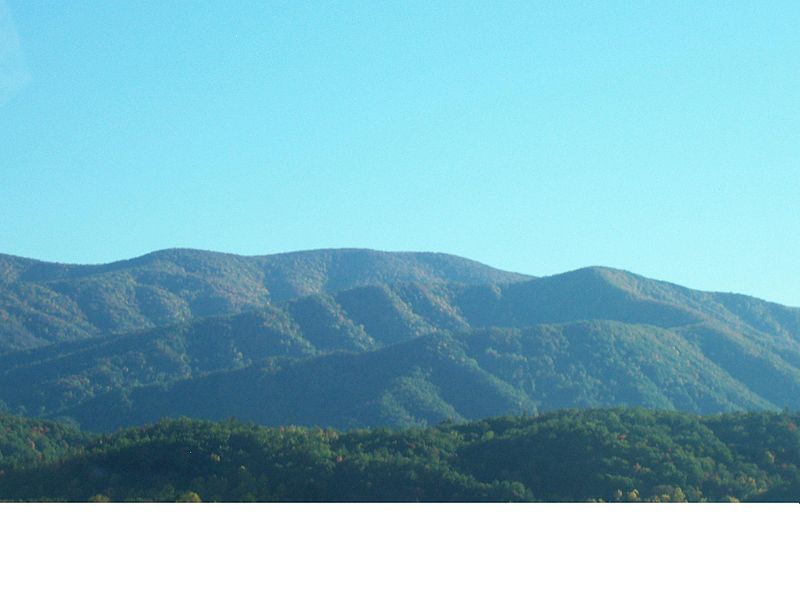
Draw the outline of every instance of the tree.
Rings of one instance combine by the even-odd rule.
[[[202,502],[201,498],[200,498],[199,494],[193,491],[188,491],[179,495],[176,500],[177,502],[181,502],[198,503]]]

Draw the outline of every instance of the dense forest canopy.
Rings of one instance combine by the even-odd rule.
[[[330,429],[289,427],[268,428],[234,421],[208,422],[179,419],[105,435],[84,435],[67,425],[15,417],[0,417],[0,426],[8,434],[0,461],[0,500],[117,501],[622,501],[634,502],[731,501],[800,501],[800,415],[767,413],[733,414],[703,417],[642,409],[563,410],[536,417],[507,417],[397,431],[383,429],[342,432]]]

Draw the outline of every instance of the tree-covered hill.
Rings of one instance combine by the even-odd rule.
[[[800,345],[795,341],[790,309],[751,299],[748,315],[761,314],[761,321],[740,318],[710,295],[603,269],[589,269],[560,276],[501,286],[406,283],[355,288],[331,295],[316,294],[233,315],[190,320],[184,323],[0,355],[0,407],[34,416],[66,415],[79,419],[84,427],[103,429],[157,420],[160,416],[240,417],[266,424],[299,424],[343,427],[437,423],[437,419],[525,413],[567,407],[633,405],[678,409],[703,414],[719,411],[800,408]],[[475,381],[483,396],[480,411],[463,410],[448,399],[463,398],[461,381]],[[430,352],[434,340],[448,339],[449,353]],[[769,314],[782,326],[768,329]],[[344,356],[324,357],[327,353],[345,351]]]
[[[220,420],[231,416],[268,425],[320,425],[346,429],[371,426],[404,427],[434,423],[447,419],[461,420],[501,414],[519,414],[535,412],[535,406],[522,392],[484,370],[465,354],[463,344],[447,334],[437,334],[372,352],[327,354],[307,359],[272,359],[246,368],[221,372],[179,382],[170,386],[146,386],[126,392],[114,391],[62,411],[58,415],[72,417],[90,430],[108,430],[128,425],[153,422],[164,416],[183,416]]]
[[[194,318],[209,311],[190,309],[181,322],[151,328],[152,319],[107,322],[108,328],[131,327],[135,331],[92,337],[0,354],[0,410],[40,417],[70,416],[89,429],[107,429],[155,421],[164,416],[251,419],[259,423],[351,427],[376,426],[402,427],[507,414],[526,414],[568,407],[645,406],[704,414],[737,410],[800,409],[800,311],[747,297],[696,291],[611,269],[590,268],[539,279],[525,278],[445,255],[341,250],[249,258],[192,251],[166,251],[119,263],[90,267],[55,265],[8,257],[0,260],[5,291],[17,285],[44,285],[54,293],[76,284],[82,291],[101,284],[117,299],[95,298],[97,312],[144,315],[137,304],[113,283],[119,276],[135,286],[157,285],[179,297],[209,298],[211,288],[241,295],[256,290],[249,300],[218,307],[222,315]],[[61,311],[77,306],[61,295],[52,302]],[[0,302],[6,324],[15,322],[6,305]],[[89,335],[99,320],[77,336]],[[80,329],[87,322],[66,320]],[[365,281],[379,284],[351,287]]]
[[[741,410],[800,409],[800,374],[792,372],[782,381],[774,365],[757,363],[751,372],[746,361],[738,365],[747,382],[710,359],[681,332],[645,325],[632,325],[610,321],[587,321],[574,323],[542,325],[525,329],[489,329],[459,334],[437,333],[372,351],[325,354],[297,358],[275,357],[242,367],[177,381],[171,384],[112,389],[44,414],[72,417],[89,430],[106,430],[158,421],[163,416],[214,419],[234,417],[268,425],[298,425],[348,428],[385,426],[404,427],[437,423],[445,419],[464,420],[511,414],[521,415],[567,408],[639,406],[704,414]],[[749,387],[772,373],[772,384],[758,393]],[[747,347],[738,347],[735,352],[746,356]]]
[[[699,291],[643,277],[624,271],[598,267],[593,267],[508,285],[453,286],[458,291],[453,302],[472,327],[490,326],[525,327],[536,324],[598,319],[649,324],[666,328],[673,328],[699,322],[714,323],[753,339],[764,340],[797,350],[800,343],[800,308],[792,308],[741,295]]]
[[[706,417],[641,409],[562,410],[535,417],[508,417],[403,431],[361,430],[343,433],[331,429],[269,428],[229,421],[214,423],[181,419],[60,444],[58,452],[42,457],[23,454],[5,462],[0,478],[0,500],[225,501],[606,501],[650,502],[713,501],[800,501],[800,414],[734,414]],[[27,430],[43,427],[36,421]]]
[[[31,419],[14,415],[0,414],[0,479],[5,469],[17,466],[31,466],[54,460],[64,455],[72,449],[78,447],[92,439],[91,435],[83,432],[74,424],[62,421],[54,421]]]
[[[361,286],[405,282],[431,283],[500,284],[525,280],[531,277],[498,270],[464,258],[437,253],[385,252],[351,249],[309,251],[254,257],[193,250],[175,249],[156,252],[134,259],[102,265],[68,265],[0,255],[0,353],[58,342],[181,322],[193,318],[234,313],[310,294],[335,292]]]

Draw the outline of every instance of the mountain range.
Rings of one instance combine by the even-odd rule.
[[[92,430],[108,430],[180,416],[220,420],[235,417],[269,425],[302,425],[344,428],[424,425],[512,414],[525,415],[565,408],[635,406],[700,413],[800,408],[800,310],[740,295],[702,292],[612,269],[595,267],[542,278],[501,271],[463,258],[435,253],[396,253],[361,250],[319,250],[252,258],[193,250],[169,250],[107,265],[76,267],[0,255],[0,409],[40,417],[67,417]]]
[[[256,257],[247,257],[206,251],[175,249],[155,252],[138,258],[101,265],[70,265],[46,262],[0,254],[0,352],[36,347],[52,343],[181,322],[194,318],[235,313],[314,293],[331,293],[360,286],[385,283],[414,282],[425,284],[456,282],[467,284],[502,283],[525,280],[526,276],[497,270],[467,259],[439,253],[384,252],[354,249],[307,251]]]

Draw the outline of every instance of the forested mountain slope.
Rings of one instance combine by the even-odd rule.
[[[384,430],[340,432],[331,429],[267,428],[234,422],[166,421],[146,428],[124,430],[111,435],[67,440],[57,424],[15,418],[14,430],[23,434],[0,466],[0,500],[133,501],[614,501],[680,502],[687,501],[800,501],[800,416],[796,414],[737,414],[708,417],[635,409],[560,411],[536,417],[509,417],[395,432]],[[53,453],[32,455],[25,441],[42,443],[42,437],[52,436]]]
[[[156,252],[134,259],[102,265],[68,265],[0,255],[0,352],[37,347],[45,344],[186,321],[192,318],[230,314],[314,293],[331,293],[359,286],[405,282],[431,283],[454,282],[469,284],[494,283],[500,284],[525,280],[531,277],[498,270],[464,258],[436,253],[384,252],[357,249],[319,250],[251,257],[195,250],[176,249]]]
[[[732,410],[800,408],[800,348],[796,318],[799,311],[761,301],[695,291],[609,269],[591,268],[556,276],[502,285],[477,285],[411,282],[354,288],[331,294],[315,294],[235,315],[190,320],[184,323],[0,355],[0,406],[32,415],[70,415],[91,428],[107,428],[152,421],[166,415],[217,418],[235,416],[270,424],[286,423],[346,427],[435,423],[439,420],[526,413],[573,406],[640,405],[707,413]],[[463,410],[464,380],[482,393],[479,409]],[[448,352],[429,351],[442,341]],[[343,351],[349,353],[331,358],[322,355]]]
[[[208,419],[223,419],[230,416],[270,425],[287,424],[344,428],[384,426],[397,427],[432,424],[448,419],[459,421],[508,414],[529,414],[569,407],[634,406],[681,410],[701,414],[730,411],[799,408],[800,372],[784,382],[778,381],[761,395],[711,360],[677,333],[650,326],[597,321],[536,326],[528,329],[494,329],[465,334],[437,333],[369,352],[328,354],[301,359],[274,358],[243,368],[223,371],[162,386],[154,385],[103,393],[50,414],[74,417],[87,428],[103,430],[155,421],[164,416],[186,416]]]
[[[51,308],[83,315],[63,321],[81,330],[66,337],[79,337],[119,328],[134,331],[92,337],[0,354],[0,410],[42,417],[70,416],[89,429],[108,429],[175,416],[221,419],[232,416],[265,424],[319,425],[346,428],[369,426],[401,427],[508,414],[527,414],[568,407],[632,405],[682,410],[702,414],[738,410],[800,409],[800,311],[748,297],[697,291],[616,270],[595,267],[537,279],[506,273],[449,255],[341,250],[254,257],[177,250],[156,253],[121,263],[85,267],[44,263],[0,256],[0,278],[4,292],[31,285],[54,294]],[[171,307],[184,306],[163,320],[177,322],[152,328],[157,319],[135,298],[144,289],[171,293]],[[22,320],[13,318],[13,303],[0,302],[6,333],[24,321],[28,333],[37,321],[27,312]],[[87,292],[92,302],[75,302]],[[195,318],[208,312],[224,314]]]

